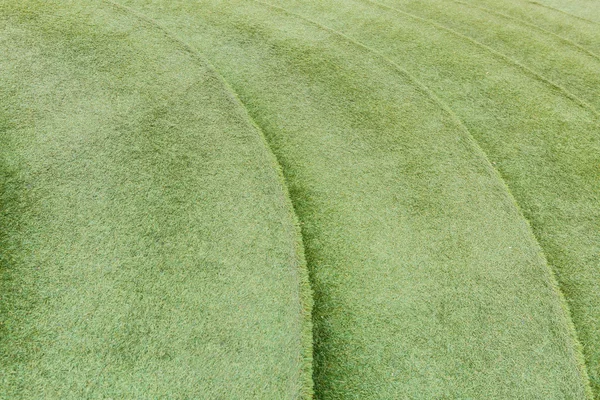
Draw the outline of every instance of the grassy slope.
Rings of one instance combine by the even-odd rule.
[[[329,31],[278,10],[248,0],[232,3],[130,0],[125,3],[143,12],[206,53],[242,98],[265,133],[283,167],[303,231],[315,297],[315,385],[319,398],[584,398],[586,382],[565,313],[548,268],[526,224],[505,187],[462,126],[399,69],[365,49]],[[339,24],[346,24],[341,13]]]
[[[158,398],[227,398],[296,399],[311,392],[311,325],[307,275],[295,218],[272,154],[242,108],[205,64],[159,31],[100,2],[2,1],[0,2],[0,170],[1,176],[0,399]]]
[[[588,370],[596,396],[600,396],[600,267],[598,256],[600,252],[600,193],[599,178],[600,131],[597,117],[589,109],[582,107],[547,83],[502,57],[466,39],[417,18],[363,1],[343,1],[303,4],[286,1],[287,6],[316,19],[343,32],[383,53],[391,59],[403,65],[431,87],[462,119],[506,180],[524,212],[557,275],[570,306],[579,337],[584,347]],[[547,56],[562,60],[555,52],[562,52],[569,45],[553,42],[554,50],[546,48]],[[449,19],[463,11],[448,4],[446,14]],[[409,11],[425,13],[428,7],[413,4]],[[520,46],[535,44],[530,37],[522,37]],[[473,25],[470,29],[486,30],[488,25]],[[387,1],[398,8],[399,1]],[[561,67],[560,63],[554,66],[558,71]],[[537,52],[537,46],[528,50]]]

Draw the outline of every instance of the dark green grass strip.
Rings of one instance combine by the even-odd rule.
[[[0,143],[0,279],[0,399],[162,398],[295,399],[311,397],[311,351],[310,296],[299,230],[277,164],[256,127],[221,79],[195,54],[165,38],[165,34],[101,2],[8,1],[0,4]]]
[[[600,380],[600,357],[597,345],[600,341],[598,325],[599,284],[600,280],[597,255],[599,250],[598,204],[600,197],[597,171],[600,134],[596,117],[519,69],[490,56],[487,52],[453,35],[409,17],[365,5],[358,2],[343,1],[317,4],[286,1],[287,6],[337,29],[369,45],[407,68],[411,74],[424,81],[459,115],[505,179],[519,203],[556,274],[569,305],[583,347],[591,381],[597,397]]]
[[[302,227],[315,298],[315,378],[317,398],[488,398],[585,397],[586,385],[566,314],[542,254],[506,188],[467,133],[447,111],[394,65],[337,33],[278,10],[249,1],[223,3],[219,1],[154,3],[141,0],[128,0],[126,4],[147,14],[206,54],[234,88],[264,132],[281,163]]]

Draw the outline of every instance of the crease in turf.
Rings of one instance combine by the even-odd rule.
[[[292,311],[292,318],[289,319],[294,323],[293,332],[298,334],[290,335],[290,330],[281,331],[277,339],[283,338],[289,343],[293,343],[293,346],[298,348],[298,351],[294,351],[290,357],[286,356],[284,359],[287,364],[289,360],[294,360],[294,369],[290,371],[293,373],[289,375],[297,379],[292,379],[292,385],[290,385],[294,390],[294,398],[302,397],[305,398],[310,398],[312,394],[312,383],[311,376],[312,364],[311,362],[312,352],[310,351],[312,343],[311,337],[312,331],[311,326],[310,311],[312,303],[312,298],[310,295],[310,288],[307,277],[307,272],[303,258],[303,247],[299,233],[298,223],[290,204],[286,186],[285,185],[282,180],[281,172],[273,155],[269,151],[269,147],[261,146],[261,142],[259,140],[255,140],[255,136],[258,132],[260,138],[261,131],[255,130],[256,126],[251,124],[252,120],[244,116],[245,117],[241,125],[244,130],[252,132],[246,137],[244,131],[242,135],[237,135],[233,138],[245,140],[256,148],[252,155],[263,162],[259,169],[262,171],[269,171],[262,177],[265,188],[264,193],[272,192],[271,193],[277,192],[279,199],[274,196],[270,197],[271,203],[278,207],[273,209],[276,212],[278,220],[280,218],[282,228],[280,231],[279,227],[275,227],[277,232],[281,232],[281,236],[284,240],[288,240],[290,245],[285,247],[277,256],[278,257],[277,264],[285,266],[285,270],[283,270],[286,275],[284,276],[286,283],[289,282],[289,285],[285,285],[290,288],[288,293],[294,294],[289,296],[292,306],[287,309]],[[3,179],[0,183],[0,187],[2,190],[0,193],[2,202],[0,205],[0,227],[3,229],[7,227],[13,228],[14,238],[19,240],[19,233],[12,222],[16,220],[15,216],[21,215],[19,213],[15,213],[15,210],[8,207],[14,202],[12,199],[14,192],[23,192],[17,194],[29,193],[29,187],[22,191],[18,186],[19,182],[15,181],[14,174],[8,173],[15,168],[11,168],[5,167],[4,152],[6,151],[9,157],[16,156],[8,151],[8,146],[4,145],[0,150],[0,175]],[[200,72],[202,78],[209,80],[213,88],[219,88],[216,101],[223,101],[228,105],[227,109],[233,107],[235,112],[233,113],[235,120],[239,121],[243,115],[237,111],[245,111],[243,107],[236,111],[236,109],[239,104],[235,102],[230,93],[223,91],[223,85],[219,85],[218,74],[213,74],[207,64],[203,64],[201,68],[197,71],[195,71],[195,62],[184,66],[193,68],[187,70],[189,76],[195,77],[195,73]],[[142,121],[141,129],[144,133],[152,131],[152,127],[156,124],[160,124],[163,117],[167,114],[169,107],[166,106],[161,108],[160,105],[158,108],[154,108],[150,113],[147,121],[146,119]],[[93,377],[98,379],[87,380],[87,386],[84,381],[85,390],[97,389],[97,386],[104,384],[118,386],[110,380],[106,380],[104,376],[98,376],[96,373]],[[7,356],[11,357],[11,361],[20,362],[19,357],[15,357],[14,355],[21,351],[21,347],[23,347],[24,341],[22,341],[15,346],[14,346],[15,342],[13,341],[12,345],[17,349],[11,349],[12,353],[7,351]],[[114,363],[108,362],[102,367],[100,375],[102,375],[109,366],[119,368],[122,366],[127,367],[131,365],[129,360],[122,363],[120,362]],[[99,38],[93,35],[92,40],[82,35],[82,31],[72,30],[77,34],[77,38],[82,37],[86,45],[95,45],[94,40]],[[2,273],[1,279],[3,279],[7,276],[4,273],[5,256],[10,256],[10,254],[3,252],[0,256],[0,273]],[[140,24],[134,19],[136,22],[134,28],[129,26],[130,24],[131,16],[127,14],[127,24],[126,29],[128,33],[139,29]],[[269,377],[269,382],[257,382],[259,386],[263,386],[266,388],[271,383],[270,378],[274,376],[275,380],[280,378],[279,373],[281,371],[274,371],[277,372]],[[56,166],[60,169],[69,165],[69,162],[67,162],[61,157],[57,157]],[[135,397],[139,396],[139,392],[135,395],[135,388],[132,382],[130,382],[131,385],[127,387],[125,393],[129,393]],[[14,379],[15,377],[20,378],[19,374],[14,374],[14,378],[11,373],[1,376],[0,382],[9,381],[8,378]],[[187,54],[176,49],[177,57],[189,60],[193,54]],[[137,326],[135,321],[131,321],[131,325],[125,324],[127,326],[124,329],[127,333],[135,329]],[[2,116],[0,113],[0,138],[4,139],[4,129]],[[168,46],[161,45],[160,49],[166,52],[170,51],[171,43],[167,42]],[[186,384],[198,386],[200,380],[187,380]],[[6,307],[11,305],[3,301],[0,307],[0,311],[4,312]],[[15,315],[14,310],[8,310],[9,316],[12,311],[11,319],[15,319],[19,320],[18,315]],[[154,38],[159,37],[159,42],[164,42],[160,36],[150,30],[144,29],[146,31],[151,32]],[[260,371],[260,364],[257,369],[254,362],[259,363],[260,359],[254,358],[251,366]],[[11,220],[7,222],[3,217],[5,212],[10,213]],[[0,232],[0,245],[4,245],[5,243],[3,232]],[[185,93],[187,93],[194,88],[195,83],[185,88]],[[170,389],[172,394],[176,394],[178,386],[174,385]],[[73,365],[72,368],[81,374],[81,366]],[[90,304],[86,304],[91,308],[95,308],[99,307],[100,303]],[[25,290],[17,285],[12,285],[17,287],[22,297]],[[114,58],[118,61],[113,61],[111,57],[106,57],[103,60],[111,60],[107,62],[118,62],[119,57]],[[30,384],[27,380],[20,379],[19,385],[26,384]],[[59,156],[63,153],[56,152],[49,155],[49,159],[58,154]],[[154,182],[152,172],[162,172],[160,171],[150,171],[150,181]],[[153,377],[152,381],[156,383],[160,381],[160,377]],[[256,191],[258,195],[262,195],[263,190],[259,187]],[[75,392],[77,389],[74,385],[67,390]],[[133,273],[132,276],[132,280],[137,280],[138,274]],[[33,391],[39,388],[40,385],[31,385]],[[34,157],[33,161],[42,160],[45,158],[39,157]],[[96,9],[91,12],[97,13],[106,11]],[[44,29],[55,24],[47,24],[40,29]],[[23,314],[23,306],[16,311]],[[192,376],[196,369],[193,368],[189,370]],[[52,13],[47,12],[49,10],[44,10],[49,16],[51,19]],[[128,182],[127,177],[118,183]],[[6,339],[3,331],[0,340]],[[4,299],[5,293],[0,293],[0,298]],[[132,345],[137,345],[140,343],[136,338],[136,342],[132,343]],[[5,356],[3,351],[0,351],[1,359]],[[203,383],[211,382],[211,379],[205,379]],[[225,391],[229,390],[225,386],[225,389],[219,388],[220,391]],[[195,338],[189,338],[183,337],[183,340],[197,339]],[[194,349],[195,348],[191,347],[192,352],[187,353],[192,356]],[[115,16],[115,12],[111,12],[110,18]],[[0,398],[4,398],[4,393],[0,392]],[[19,198],[20,206],[25,203]],[[11,185],[16,187],[17,190],[12,190]],[[30,298],[27,305],[31,305],[32,302]],[[199,152],[197,153],[201,158],[203,153]],[[165,293],[169,291],[165,288],[162,288]],[[46,393],[46,396],[51,397],[51,393]],[[261,259],[257,265],[262,265],[262,261]],[[220,371],[228,373],[231,371],[225,370]],[[60,378],[57,383],[57,386],[60,386]],[[250,170],[255,167],[251,163]],[[267,316],[270,318],[271,316],[278,317],[273,314]],[[159,145],[158,144],[154,150],[158,150]],[[240,222],[245,222],[242,216]],[[4,327],[6,326],[0,326],[0,332]],[[179,61],[179,59],[170,59],[170,60]],[[188,161],[186,157],[182,162]],[[233,349],[235,352],[239,351],[239,349]],[[55,43],[57,42],[55,37],[53,37]],[[114,53],[110,53],[110,56],[114,56]],[[192,114],[189,109],[188,110],[188,114]],[[35,177],[35,174],[31,174],[31,177]],[[288,219],[284,213],[286,213],[289,217]],[[92,314],[97,310],[93,309]],[[64,36],[64,31],[60,33]],[[85,52],[81,52],[85,57]],[[172,104],[171,102],[171,106],[175,105],[178,103]],[[152,167],[157,166],[152,163]],[[296,299],[299,295],[301,299]],[[167,321],[169,319],[163,319],[163,321]],[[247,344],[252,344],[250,340]],[[164,371],[166,376],[168,371]],[[41,171],[38,174],[43,175]],[[282,343],[286,346],[287,346],[287,343]],[[243,150],[241,153],[246,154]],[[17,340],[22,338],[16,337]],[[153,142],[150,146],[154,146]],[[280,198],[283,202],[279,202]],[[150,228],[154,228],[157,226],[153,226]],[[153,268],[152,264],[149,268]],[[269,268],[270,270],[274,270],[273,268]],[[137,287],[133,290],[137,291]],[[127,304],[126,308],[131,304]],[[238,308],[241,304],[237,304]],[[0,323],[4,323],[3,319]],[[12,324],[14,326],[20,324]],[[1,382],[0,386],[4,386]],[[179,71],[175,70],[176,74]],[[237,346],[241,349],[242,346]],[[281,216],[279,214],[281,209]],[[257,288],[261,286],[258,284]],[[196,309],[196,316],[198,315]],[[88,317],[89,313],[85,315]],[[82,367],[85,369],[86,365]],[[143,146],[144,142],[140,145]],[[18,151],[16,152],[18,157]],[[170,167],[168,165],[166,169]],[[285,233],[289,233],[289,236]],[[269,277],[263,277],[266,279]],[[288,310],[287,314],[290,314]],[[276,344],[274,347],[277,348]],[[157,100],[153,98],[152,100]],[[293,281],[298,280],[298,282]],[[148,353],[143,354],[147,355]]]
[[[308,269],[306,268],[305,249],[302,240],[302,231],[300,222],[294,208],[294,203],[291,198],[287,184],[280,163],[265,137],[262,129],[248,111],[247,107],[241,100],[233,88],[208,59],[192,46],[164,27],[160,23],[137,10],[112,0],[101,0],[107,4],[123,12],[128,13],[164,33],[166,37],[174,42],[195,58],[198,58],[221,83],[225,92],[234,103],[238,105],[259,134],[262,143],[272,161],[272,166],[277,172],[280,183],[283,189],[283,194],[286,198],[281,200],[291,205],[290,219],[294,222],[294,240],[297,244],[296,253],[300,256],[300,260],[296,260],[298,281],[301,297],[298,301],[302,308],[301,315],[304,319],[300,322],[303,327],[303,347],[305,351],[304,358],[304,374],[306,378],[303,389],[303,396],[310,399],[313,395],[312,368],[312,305],[313,301]]]
[[[544,4],[536,1],[528,1],[529,4],[532,4],[536,6],[548,9],[579,20],[596,25],[600,25],[600,23],[571,13],[554,7],[549,5]]]
[[[351,43],[374,54],[392,66],[399,72],[405,76],[417,87],[430,98],[449,115],[466,135],[468,140],[479,155],[490,172],[500,181],[512,202],[520,217],[525,222],[530,237],[537,245],[541,252],[546,272],[551,278],[553,291],[563,310],[576,351],[576,355],[583,378],[587,383],[588,397],[592,397],[590,380],[583,354],[583,347],[577,336],[577,332],[572,319],[572,315],[565,297],[560,288],[555,272],[550,266],[546,256],[531,226],[531,222],[526,217],[500,171],[494,167],[487,154],[463,122],[447,103],[442,100],[428,87],[402,67],[384,55],[353,38],[345,34],[302,15],[282,7],[258,0],[251,0],[256,2],[304,20],[320,28],[340,36]]]
[[[488,45],[528,66],[550,80],[562,86],[597,109],[600,107],[600,76],[598,72],[600,68],[600,58],[575,46],[572,42],[566,41],[549,31],[545,32],[510,16],[477,6],[462,0],[433,0],[423,7],[419,7],[410,2],[394,3],[395,6],[403,5],[409,11],[437,22]]]
[[[473,4],[459,0],[449,0],[457,4],[463,5],[481,10],[487,13],[501,17],[507,19],[532,28],[551,36],[555,37],[562,41],[571,45],[588,55],[600,61],[600,56],[592,51],[579,44],[572,40],[557,34],[537,25],[503,13],[498,11],[493,10],[485,7]]]
[[[594,382],[598,382],[596,380],[592,380]],[[571,321],[572,323],[572,319],[571,317]],[[589,378],[592,379],[592,377]],[[584,365],[585,365],[585,364],[584,363]]]
[[[401,14],[430,25],[438,29],[446,31],[454,35],[470,42],[479,47],[484,49],[489,52],[526,72],[542,82],[548,85],[583,108],[593,113],[596,118],[600,118],[600,112],[590,104],[569,91],[562,86],[554,82],[528,67],[516,60],[500,52],[481,42],[430,19],[421,17],[406,11],[371,0],[359,0],[363,2],[369,3],[380,8]]]

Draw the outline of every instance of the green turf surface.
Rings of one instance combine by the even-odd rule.
[[[264,131],[282,165],[301,222],[315,296],[315,382],[318,398],[511,398],[584,398],[586,379],[568,321],[552,283],[550,272],[526,223],[501,180],[468,133],[450,112],[395,64],[335,32],[268,5],[246,0],[227,5],[217,1],[162,3],[141,1],[126,1],[206,54],[232,85]],[[353,23],[345,20],[344,7],[332,4],[314,12],[313,18],[330,9],[340,26]]]
[[[568,41],[583,49],[586,52],[592,52],[596,55],[600,54],[600,32],[594,23],[577,18],[571,15],[566,15],[557,11],[557,10],[540,7],[538,3],[516,0],[449,0],[461,4],[467,5],[502,17],[528,26],[539,32],[545,32],[564,41]]]
[[[326,0],[90,0],[84,1],[0,0],[0,63],[1,214],[0,387],[0,398],[302,398],[330,399],[600,399],[600,82],[600,33],[589,0]]]
[[[0,157],[1,187],[0,399],[82,399],[227,398],[294,399],[310,397],[312,346],[308,278],[295,217],[277,165],[260,132],[222,80],[199,57],[144,22],[103,2],[2,1],[0,5]]]
[[[600,62],[579,51],[582,57],[586,57],[585,68],[579,68],[577,63],[569,64],[564,76],[560,76],[565,54],[574,54],[578,50],[571,44],[549,35],[543,38],[533,31],[526,35],[526,26],[520,26],[521,35],[507,34],[508,26],[494,21],[501,18],[487,13],[486,17],[460,25],[452,23],[475,11],[454,2],[416,2],[388,0],[384,3],[368,1],[338,1],[324,6],[320,3],[280,2],[290,8],[344,33],[376,50],[405,67],[433,90],[458,115],[501,173],[529,221],[552,267],[556,272],[561,288],[569,303],[579,339],[583,345],[589,375],[597,399],[600,395],[600,246],[600,169],[600,130],[594,96],[589,95],[589,101],[581,101],[583,95],[597,90],[588,71],[600,71]],[[523,53],[536,54],[518,59],[500,41],[482,40],[490,26],[495,26],[499,38],[509,37]],[[540,61],[547,62],[546,71]],[[556,74],[549,78],[548,71]]]
[[[580,19],[580,20],[596,24],[600,29],[600,8],[596,0],[572,0],[568,1],[560,0],[538,0],[536,1],[529,1],[533,4],[539,7],[544,7],[557,12]]]
[[[484,7],[474,7],[468,3],[445,0],[428,0],[426,8],[421,1],[417,4],[410,3],[406,4],[395,1],[388,4],[398,4],[404,10],[437,23],[465,36],[479,44],[479,48],[487,47],[505,56],[507,63],[519,64],[528,69],[530,74],[553,83],[567,93],[597,113],[600,109],[600,54],[564,37],[549,32],[533,24],[525,24],[520,20]]]

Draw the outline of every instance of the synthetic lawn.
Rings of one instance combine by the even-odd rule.
[[[586,398],[587,378],[570,321],[545,260],[528,225],[499,175],[452,111],[398,65],[348,37],[277,7],[254,1],[155,2],[130,0],[125,2],[204,53],[231,84],[263,130],[281,164],[300,220],[314,294],[315,358],[315,388],[318,398]],[[365,28],[346,17],[359,7],[353,3],[318,2],[311,18],[332,16],[340,27]],[[396,43],[409,47],[412,39],[406,37]],[[304,2],[297,9],[313,11],[312,5]],[[278,6],[295,6],[290,2],[279,2]]]
[[[312,336],[308,279],[298,227],[279,169],[261,134],[224,82],[197,55],[134,16],[103,2],[17,1],[0,3],[0,170],[1,174],[0,399],[166,398],[296,399],[311,397]]]
[[[68,397],[291,398],[311,395],[310,363],[312,351],[316,399],[468,398],[479,399],[600,399],[600,122],[600,34],[589,1],[455,0],[200,0],[135,0],[74,2],[4,1],[0,10],[0,49],[11,56],[0,59],[3,196],[1,223],[3,253],[0,387],[9,387],[8,398]],[[311,339],[310,306],[303,252],[306,256],[314,303]],[[290,202],[301,224],[300,238]]]

